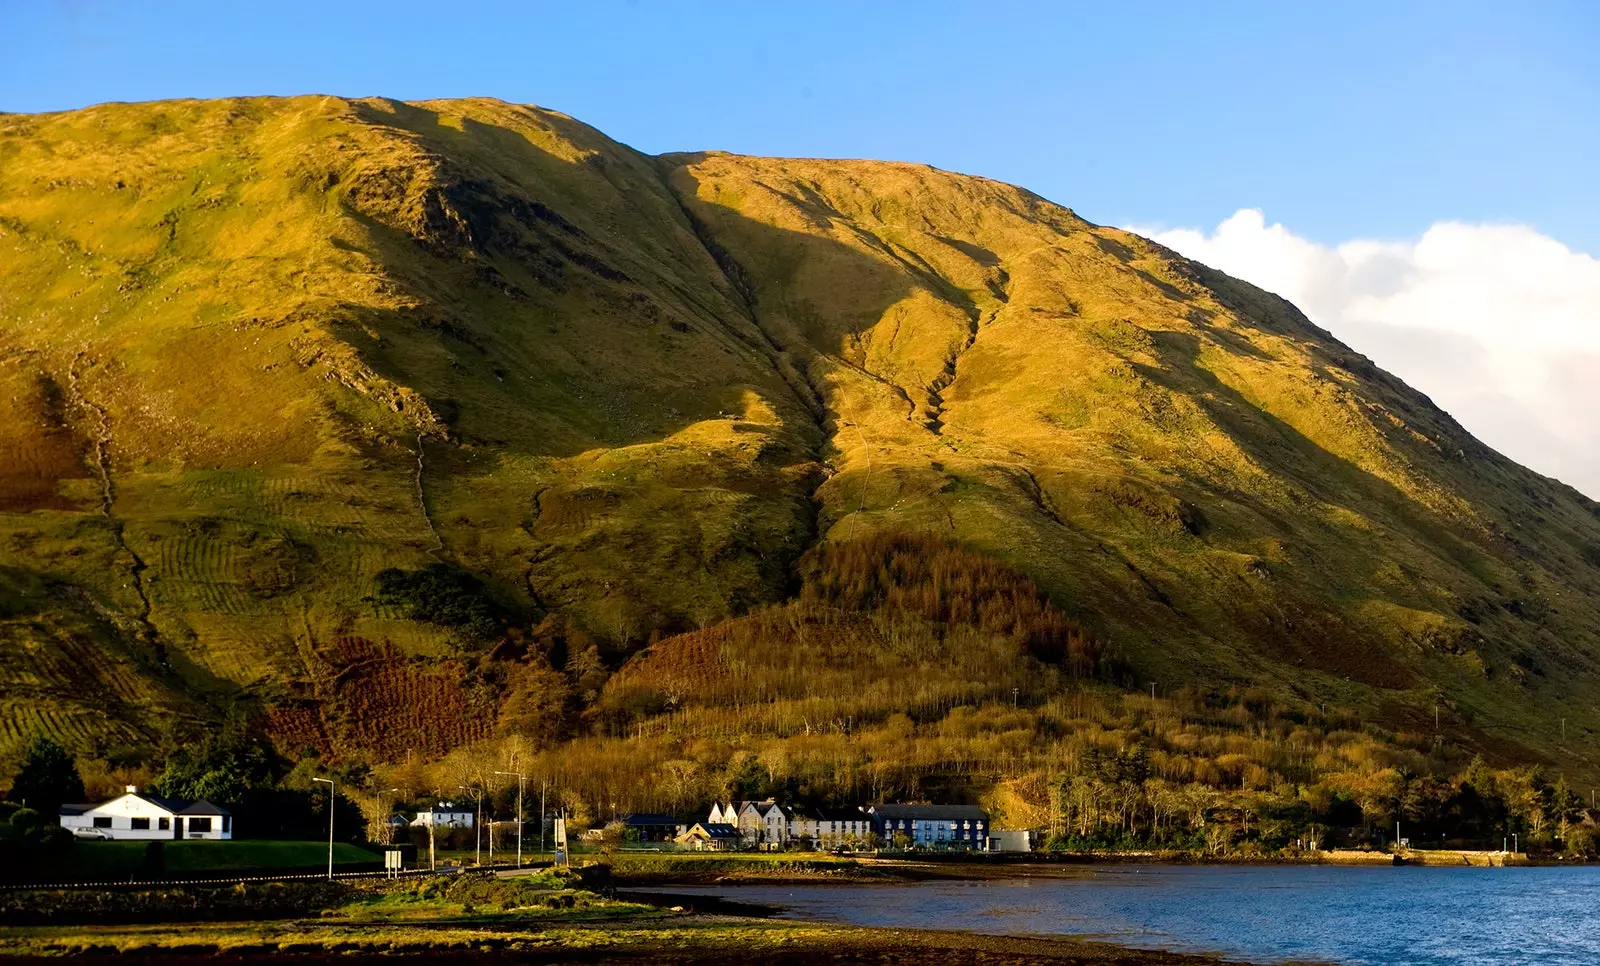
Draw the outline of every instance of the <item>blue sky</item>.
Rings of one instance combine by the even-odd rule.
[[[109,100],[310,92],[415,98],[485,94],[564,110],[645,151],[718,148],[760,154],[876,157],[920,161],[1022,184],[1103,224],[1214,225],[1240,208],[1259,207],[1311,240],[1415,236],[1440,219],[1524,222],[1582,251],[1600,254],[1600,3],[1425,3],[735,3],[594,2],[473,4],[323,2],[215,3],[0,0],[0,110],[29,112],[72,108]]]

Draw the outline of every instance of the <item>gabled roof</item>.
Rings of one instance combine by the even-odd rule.
[[[184,815],[231,815],[229,811],[213,804],[206,800],[201,799],[181,808],[178,813]],[[172,802],[176,805],[181,803]]]
[[[67,816],[78,815],[100,808],[125,798],[132,797],[174,815],[186,814],[197,815],[223,815],[231,813],[204,800],[193,802],[175,799],[169,799],[146,792],[126,792],[122,794],[98,803],[65,805],[58,809],[58,814]]]
[[[836,822],[845,821],[868,821],[872,817],[859,808],[837,807],[824,807],[813,810],[819,820]]]
[[[740,838],[740,832],[735,826],[725,823],[696,822],[687,830],[691,833],[697,829],[702,831],[712,838]]]
[[[988,816],[981,807],[968,805],[912,805],[885,804],[874,806],[871,811],[874,815],[884,819],[926,821],[987,821]]]
[[[118,798],[132,796],[169,812],[175,815],[180,813],[189,803],[182,800],[165,798],[146,792],[128,792]],[[112,799],[108,801],[115,801],[118,799]]]
[[[464,805],[458,806],[451,803],[440,803],[419,811],[419,814],[429,813],[432,814],[471,814],[475,811],[473,807]]]

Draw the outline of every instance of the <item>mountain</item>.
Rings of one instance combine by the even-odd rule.
[[[719,695],[740,708],[771,698],[725,656],[744,647],[767,669],[809,648],[806,626],[831,627],[826,664],[855,661],[849,682],[884,692],[871,714],[892,715],[897,675],[956,675],[930,706],[1053,700],[1078,674],[1157,695],[1245,689],[1510,761],[1541,761],[1590,775],[1600,680],[1600,505],[1489,450],[1430,402],[1270,294],[1019,188],[914,164],[637,152],[560,113],[488,100],[420,102],[305,97],[104,105],[70,113],[0,117],[0,754],[12,759],[38,730],[95,755],[150,746],[233,713],[257,719],[283,750],[383,760],[434,754],[512,730],[539,742],[597,739]],[[900,620],[1026,640],[1026,649],[983,651],[941,631],[933,656],[892,658]],[[915,602],[917,581],[970,603]]]

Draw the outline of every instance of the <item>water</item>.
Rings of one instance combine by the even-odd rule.
[[[1597,966],[1600,962],[1600,868],[1512,868],[1176,867],[1124,866],[1069,871],[1065,876],[993,881],[943,881],[901,885],[673,887],[669,892],[709,894],[784,907],[789,917],[872,926],[965,930],[996,934],[1072,934],[1148,949],[1222,954],[1228,958],[1263,963],[1310,961],[1365,966],[1525,966]]]

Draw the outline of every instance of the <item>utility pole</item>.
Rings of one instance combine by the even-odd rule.
[[[544,779],[541,780],[540,837],[540,855],[544,854],[545,848],[546,798],[547,794],[548,781]]]
[[[392,819],[393,815],[389,813],[387,807],[383,818],[384,828],[385,844],[392,845],[393,831]],[[386,793],[396,793],[401,790],[398,788],[388,788]]]
[[[517,819],[517,868],[522,868],[522,848],[523,818],[523,799],[525,779],[525,774],[497,771],[494,774],[518,778]]]
[[[460,789],[474,793],[477,798],[477,812],[475,824],[475,866],[482,868],[482,795],[481,790],[462,785]]]
[[[1018,706],[1018,702],[1019,688],[1013,687],[1012,691],[1013,697],[1013,705],[1014,709]]]
[[[330,786],[328,802],[329,822],[327,877],[331,881],[333,877],[333,847],[334,825],[334,808],[335,784],[332,780],[321,778],[313,778],[313,782],[325,783]]]

